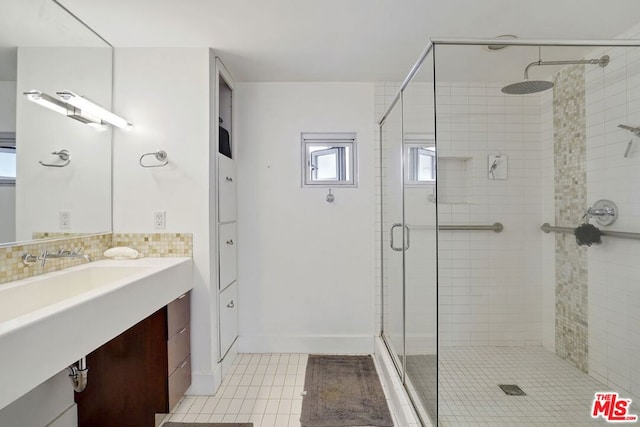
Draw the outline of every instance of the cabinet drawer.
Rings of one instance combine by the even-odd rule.
[[[167,307],[167,339],[170,339],[190,323],[190,292],[188,292],[171,302]]]
[[[234,161],[220,154],[218,157],[218,222],[227,222],[236,220],[236,178],[235,165]]]
[[[219,307],[220,319],[220,359],[222,359],[235,340],[238,334],[238,316],[237,283],[235,283],[220,293]]]
[[[171,375],[185,359],[190,353],[190,326],[184,326],[178,333],[168,340],[167,346],[168,348],[168,374]]]
[[[223,289],[236,280],[237,276],[237,255],[236,248],[237,244],[236,231],[236,223],[230,223],[228,224],[219,225],[219,289]]]
[[[190,356],[189,356],[181,362],[178,367],[169,378],[168,381],[169,408],[171,412],[175,407],[186,391],[191,384],[191,369]]]

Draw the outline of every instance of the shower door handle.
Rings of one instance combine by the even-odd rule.
[[[394,232],[397,227],[401,227],[403,225],[400,223],[396,223],[391,226],[390,235],[390,245],[391,249],[395,251],[399,251],[408,250],[410,246],[410,228],[406,225],[404,226],[406,231],[405,235],[406,237],[406,244],[404,248],[400,247],[400,248],[394,246]]]

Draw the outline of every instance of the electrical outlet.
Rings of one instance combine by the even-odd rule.
[[[165,229],[166,221],[166,212],[164,211],[154,211],[153,213],[153,217],[154,229]]]
[[[59,228],[62,229],[71,229],[71,212],[69,211],[59,211]]]

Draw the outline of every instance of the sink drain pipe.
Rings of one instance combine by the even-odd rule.
[[[74,364],[67,367],[69,373],[69,377],[72,383],[73,388],[75,392],[81,392],[85,390],[87,383],[88,373],[88,369],[86,366],[86,358],[84,357]]]

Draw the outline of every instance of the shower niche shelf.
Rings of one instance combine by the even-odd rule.
[[[472,158],[465,156],[442,156],[438,158],[438,201],[442,204],[470,204],[472,196]]]

